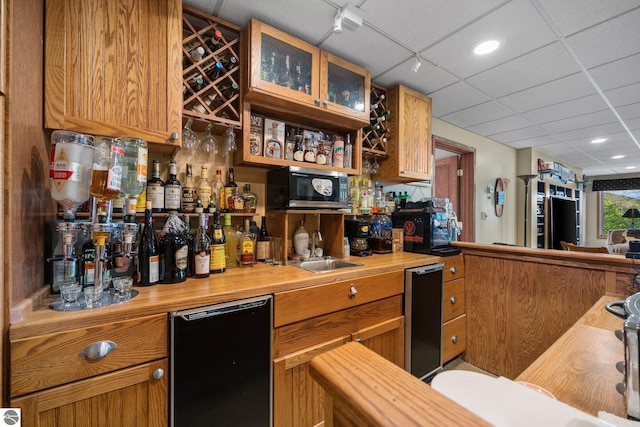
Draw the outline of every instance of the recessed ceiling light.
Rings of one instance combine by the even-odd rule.
[[[621,159],[625,157],[625,155],[615,155],[610,158],[612,159]]]
[[[476,55],[485,55],[494,51],[501,45],[501,41],[497,39],[491,39],[493,40],[488,40],[481,42],[474,46],[473,51]]]
[[[627,166],[626,169],[634,169],[637,167],[635,166]]]
[[[595,143],[594,144],[606,142],[609,139],[607,138],[598,138],[591,140],[591,143]]]

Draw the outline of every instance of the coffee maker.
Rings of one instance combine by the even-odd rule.
[[[370,233],[370,223],[366,220],[355,217],[352,219],[345,219],[345,236],[348,238],[350,247],[350,254],[356,256],[369,256],[373,252],[369,249],[368,240]]]

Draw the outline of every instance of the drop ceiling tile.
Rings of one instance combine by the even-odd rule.
[[[560,30],[564,36],[568,36],[574,33],[604,21],[638,6],[637,0],[596,1],[590,0],[538,0],[545,10],[552,18],[555,24]]]
[[[428,94],[432,99],[432,113],[434,117],[441,117],[447,114],[464,109],[489,101],[490,98],[463,82],[458,82],[449,86]]]
[[[610,110],[605,110],[578,116],[545,123],[542,127],[552,133],[569,131],[577,129],[582,129],[591,126],[612,123],[617,123],[617,120]]]
[[[421,53],[438,65],[452,72],[461,78],[465,78],[539,48],[556,40],[555,36],[528,0],[514,0],[495,10],[489,14],[465,27]],[[473,46],[479,42],[498,37],[505,41],[498,50],[489,55],[477,56],[472,53]],[[533,33],[537,37],[530,37]]]
[[[437,1],[415,1],[405,4],[383,0],[367,0],[362,6],[365,21],[374,27],[382,29],[393,38],[400,40],[416,53],[433,43],[487,13],[505,1],[501,0],[450,0],[445,2]]]
[[[498,103],[492,101],[478,105],[456,112],[443,116],[442,119],[449,122],[457,125],[466,129],[467,128],[474,125],[491,121],[513,115],[513,112]]]
[[[491,94],[494,98],[498,98],[576,73],[579,69],[560,43],[556,42],[476,75],[465,80],[471,85],[486,93]]]
[[[597,93],[587,78],[581,73],[575,73],[575,74],[541,84],[537,86],[506,96],[498,98],[498,101],[517,112],[521,113],[533,110],[560,102],[567,101]]]
[[[573,50],[586,68],[590,68],[620,59],[640,52],[640,31],[638,31],[638,22],[640,22],[640,8],[566,38],[566,42]]]
[[[615,121],[615,122],[593,126],[589,126],[564,132],[559,132],[555,134],[564,140],[569,141],[579,139],[590,140],[601,137],[601,135],[606,135],[614,133],[622,132],[625,130],[619,122]]]
[[[551,135],[548,131],[538,126],[531,126],[531,127],[505,132],[500,133],[491,135],[491,139],[502,143],[511,145],[513,142],[520,141],[529,140],[533,138],[543,138]]]
[[[627,105],[620,107],[616,108],[616,110],[620,116],[624,121],[634,119],[640,118],[640,102],[636,103]],[[640,99],[637,100],[640,101]]]
[[[412,71],[414,58],[411,57],[386,73],[377,77],[374,82],[380,86],[389,88],[397,84],[401,84],[425,94],[433,92],[450,85],[458,81],[458,79],[445,71],[423,60],[422,65],[417,73]]]
[[[623,106],[637,102],[640,98],[640,83],[633,84],[614,89],[604,92],[605,95],[614,107],[618,107]]]
[[[640,54],[637,54],[587,70],[601,89],[605,91],[640,82]]]
[[[525,118],[519,115],[510,116],[468,127],[467,130],[485,136],[491,137],[491,135],[498,133],[526,128],[533,126],[534,124]]]
[[[548,106],[538,109],[522,113],[522,116],[537,124],[541,124],[594,112],[605,110],[608,108],[606,104],[599,95],[595,94],[584,97]]]

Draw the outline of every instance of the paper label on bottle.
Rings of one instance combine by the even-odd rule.
[[[183,270],[187,268],[188,260],[188,246],[184,245],[176,251],[175,258],[176,263],[176,267],[181,270]]]
[[[108,170],[106,188],[109,190],[119,191],[121,189],[122,175],[122,166],[114,166]]]
[[[147,196],[151,201],[154,209],[164,209],[164,195],[165,197],[164,187],[156,185],[147,185]]]
[[[149,256],[149,282],[151,283],[155,283],[159,281],[159,271],[160,259],[159,255]]]
[[[166,209],[175,210],[181,209],[180,208],[181,194],[181,190],[180,186],[170,185],[165,185],[165,196],[164,201]]]
[[[225,269],[226,267],[225,250],[224,245],[213,245],[211,247],[210,267],[210,271],[219,271]]]
[[[53,153],[50,164],[50,176],[57,191],[61,191],[67,181],[81,182],[83,169],[81,164],[69,160],[65,152],[64,148],[57,146],[63,144],[57,144],[52,149]]]
[[[210,255],[205,251],[201,251],[195,255],[195,274],[198,275],[206,274],[210,272]]]
[[[137,157],[137,172],[136,170],[137,177],[137,181],[141,183],[146,183],[147,177],[148,156],[148,152],[147,148],[139,147]]]

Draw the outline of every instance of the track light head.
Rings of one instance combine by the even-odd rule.
[[[421,60],[418,54],[416,54],[414,63],[413,68],[413,72],[416,73],[417,73],[421,66]]]
[[[344,16],[344,14],[343,9],[339,9],[336,14],[335,19],[334,17],[333,32],[339,35],[342,31],[342,23]]]

